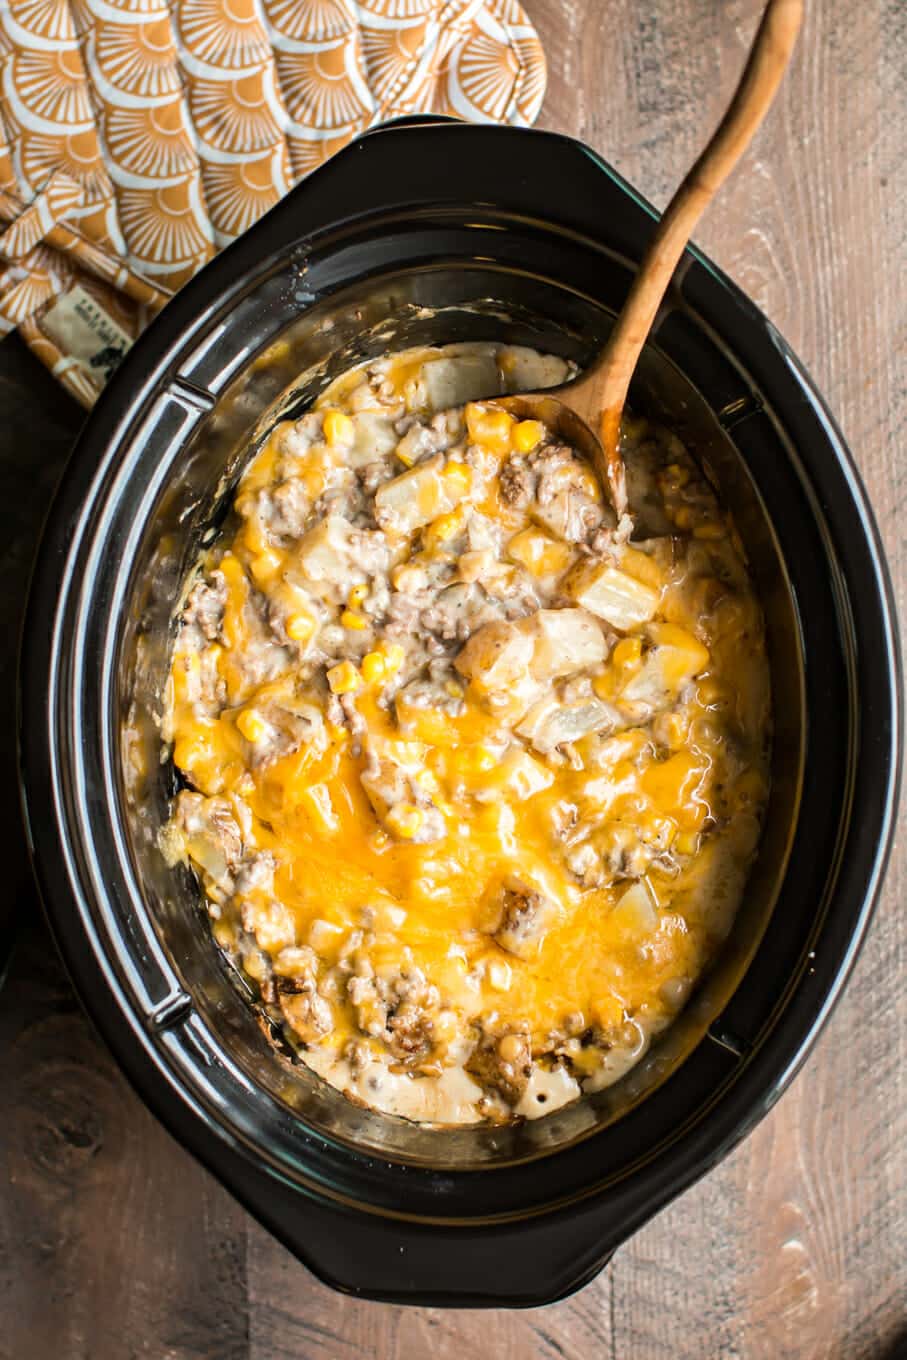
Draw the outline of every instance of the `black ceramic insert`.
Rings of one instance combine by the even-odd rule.
[[[167,871],[155,847],[173,776],[158,760],[155,718],[179,579],[226,504],[247,450],[279,416],[301,409],[349,362],[417,342],[507,338],[584,360],[606,335],[655,218],[651,208],[582,144],[552,134],[421,121],[372,132],[316,172],[178,294],[134,347],[88,421],[55,503],[35,573],[21,666],[20,754],[31,849],[47,912],[82,999],[137,1088],[175,1135],[324,1280],[370,1297],[445,1304],[528,1305],[556,1299],[587,1281],[628,1235],[723,1156],[767,1110],[797,1069],[839,993],[867,927],[887,855],[898,783],[899,658],[886,572],[867,500],[839,432],[795,357],[756,308],[704,257],[689,251],[637,376],[631,398],[638,409],[669,421],[689,442],[733,509],[765,607],[775,707],[773,789],[762,848],[731,940],[683,1015],[637,1068],[610,1090],[522,1127],[436,1132],[359,1109],[268,1046],[241,987],[213,945],[192,878]],[[138,723],[139,741],[126,750],[120,736],[127,713]]]

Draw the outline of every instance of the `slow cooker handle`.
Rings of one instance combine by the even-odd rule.
[[[320,1202],[288,1199],[283,1188],[278,1195],[255,1196],[254,1212],[277,1237],[325,1283],[345,1293],[374,1300],[425,1306],[462,1307],[536,1307],[561,1300],[589,1282],[606,1264],[632,1228],[602,1223],[601,1205],[581,1205],[547,1215],[495,1225],[457,1226],[442,1222],[426,1225],[343,1209]],[[244,1199],[239,1185],[230,1187]]]

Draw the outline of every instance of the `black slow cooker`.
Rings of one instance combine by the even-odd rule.
[[[619,1085],[524,1126],[437,1131],[357,1108],[279,1050],[211,939],[195,882],[166,868],[156,846],[174,775],[159,759],[158,711],[174,604],[183,574],[223,513],[246,454],[275,420],[303,409],[332,377],[355,361],[416,343],[505,338],[584,361],[601,345],[656,217],[636,192],[581,143],[549,133],[418,120],[369,133],[316,172],[178,294],[135,346],[87,422],[49,518],[33,582],[21,664],[21,762],[31,854],[53,930],[85,1005],[138,1090],[173,1133],[325,1282],[370,1298],[450,1305],[531,1305],[558,1299],[591,1278],[626,1237],[727,1153],[765,1113],[795,1073],[838,996],[869,923],[891,836],[900,767],[898,649],[886,570],[867,500],[841,436],[797,359],[757,309],[701,254],[687,252],[630,394],[635,408],[670,423],[694,449],[734,512],[766,612],[775,713],[773,785],[764,838],[739,917],[722,956],[676,1023]]]

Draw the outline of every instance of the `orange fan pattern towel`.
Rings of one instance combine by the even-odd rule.
[[[0,0],[0,335],[15,328],[82,405],[91,406],[118,361],[153,313],[219,249],[244,232],[299,180],[359,133],[387,119],[410,113],[439,112],[469,120],[531,125],[545,96],[546,68],[538,38],[518,0]]]

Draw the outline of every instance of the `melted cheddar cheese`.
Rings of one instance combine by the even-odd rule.
[[[623,440],[636,532],[615,524],[591,470],[542,426],[472,398],[562,381],[564,362],[511,347],[463,345],[411,352],[344,374],[301,421],[279,424],[250,462],[236,492],[235,514],[200,563],[179,616],[163,730],[185,784],[161,843],[170,860],[185,860],[200,874],[216,940],[259,986],[263,1002],[315,1072],[376,1108],[442,1124],[538,1115],[619,1078],[677,1012],[730,927],[757,844],[767,790],[768,686],[761,615],[731,525],[678,439],[642,421],[627,420]]]

